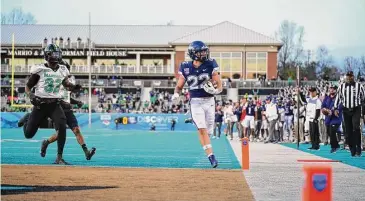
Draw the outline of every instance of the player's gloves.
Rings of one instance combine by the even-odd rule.
[[[209,81],[207,82],[203,85],[203,88],[207,93],[215,95],[221,93],[221,91],[215,88],[212,82]]]
[[[39,97],[35,96],[35,94],[34,93],[30,93],[29,96],[30,101],[32,105],[37,106],[39,106],[41,103],[41,99]]]
[[[172,101],[173,101],[177,100],[180,96],[178,93],[174,93],[172,97]]]

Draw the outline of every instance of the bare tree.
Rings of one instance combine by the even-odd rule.
[[[327,67],[327,68],[331,66],[333,62],[333,58],[332,57],[329,53],[329,51],[327,47],[323,45],[321,46],[319,46],[317,50],[317,69],[320,71]]]
[[[5,14],[1,13],[1,24],[6,24],[6,21],[7,19]]]
[[[329,79],[332,77],[333,77],[332,70],[331,68],[335,67],[331,64],[333,64],[333,58],[330,54],[328,49],[326,46],[322,45],[317,48],[316,55],[317,60],[316,65],[316,71],[318,75],[324,79],[328,80]]]
[[[14,8],[13,10],[8,13],[2,14],[1,17],[1,24],[34,24],[37,22],[33,14],[29,13],[25,13],[22,9],[23,8]]]
[[[365,74],[365,55],[362,55],[360,58],[359,62],[360,64],[360,70],[362,74]]]
[[[309,66],[311,61],[312,61],[312,51],[311,50],[307,50],[305,51],[304,52],[304,56],[305,66]]]
[[[280,40],[283,44],[278,56],[278,64],[279,68],[284,68],[291,67],[288,65],[295,63],[300,59],[303,54],[304,26],[300,26],[293,22],[288,22],[290,21],[286,20],[281,23],[279,28],[277,32],[275,33],[276,39]]]
[[[360,67],[358,59],[355,58],[351,56],[347,57],[345,57],[344,61],[344,65],[346,66],[344,66],[346,71],[352,71],[359,70],[360,72],[361,68],[360,70],[359,65]]]

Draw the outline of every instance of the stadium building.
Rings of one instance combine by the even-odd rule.
[[[223,78],[241,79],[248,80],[264,76],[271,78],[276,77],[277,71],[277,53],[281,45],[279,41],[238,25],[227,21],[211,26],[175,25],[94,25],[90,27],[91,38],[92,74],[107,75],[116,74],[126,77],[143,76],[164,77],[176,75],[180,63],[188,58],[186,53],[189,43],[195,40],[201,40],[209,45],[211,52],[211,57],[216,59],[221,68]],[[16,74],[27,73],[31,65],[43,62],[42,48],[48,43],[54,43],[59,44],[63,51],[63,58],[72,65],[72,73],[76,75],[88,74],[87,65],[89,26],[85,25],[2,25],[1,52],[2,72],[11,72],[12,42],[12,34],[15,34],[15,57],[14,61]]]
[[[189,59],[187,55],[188,45],[195,40],[203,40],[210,48],[210,54],[219,64],[225,88],[221,94],[235,100],[240,96],[252,93],[252,89],[260,88],[260,94],[267,94],[276,93],[276,84],[258,81],[259,78],[274,79],[277,75],[277,55],[281,46],[280,42],[262,34],[227,21],[212,26],[196,25],[60,25],[2,25],[1,34],[1,74],[3,79],[2,86],[10,88],[9,78],[12,71],[12,62],[14,62],[15,86],[21,94],[24,90],[26,79],[33,64],[43,63],[43,48],[50,43],[58,44],[63,52],[63,57],[71,66],[71,73],[76,76],[77,81],[85,87],[89,85],[89,70],[87,58],[89,51],[89,44],[91,49],[91,60],[92,82],[93,88],[104,88],[105,93],[134,93],[138,90],[143,89],[159,88],[173,93],[178,69],[181,62]],[[14,33],[14,60],[12,60],[12,37]],[[229,83],[226,78],[238,81]],[[233,87],[232,91],[228,92],[228,87]],[[91,39],[89,43],[89,35]]]

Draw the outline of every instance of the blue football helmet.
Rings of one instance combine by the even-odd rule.
[[[203,62],[209,59],[209,50],[208,46],[206,46],[204,42],[200,41],[194,41],[189,45],[188,50],[188,54],[191,59],[194,60]]]

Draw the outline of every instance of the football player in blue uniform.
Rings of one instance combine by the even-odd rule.
[[[246,115],[244,121],[244,126],[243,124],[244,130],[244,135],[245,137],[249,137],[251,142],[254,140],[255,124],[256,116],[256,110],[257,112],[256,106],[254,103],[252,95],[249,95],[246,107]],[[248,129],[250,129],[250,133],[248,133]]]
[[[172,99],[175,100],[179,97],[186,81],[189,87],[190,101],[190,110],[192,117],[192,119],[198,130],[200,142],[213,168],[218,167],[218,162],[215,158],[210,140],[209,135],[213,133],[215,116],[215,104],[214,95],[218,94],[222,92],[222,82],[219,75],[217,62],[213,59],[209,59],[209,48],[201,41],[193,41],[188,48],[188,54],[192,61],[186,61],[181,63],[179,70],[179,79]]]

